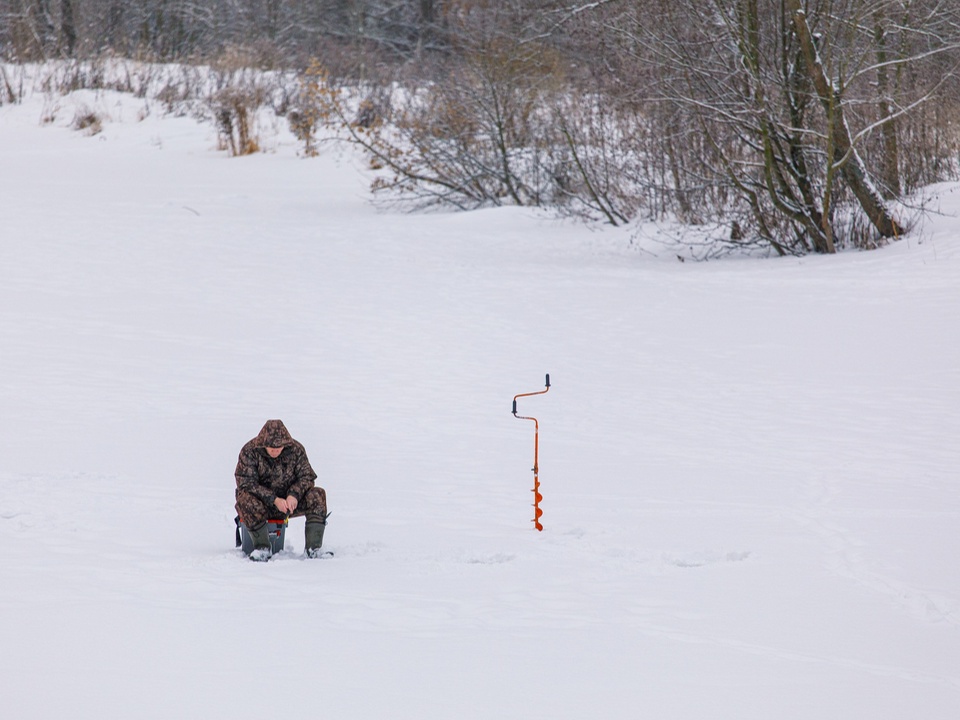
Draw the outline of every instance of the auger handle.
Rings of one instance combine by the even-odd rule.
[[[513,414],[517,415],[517,399],[521,397],[527,397],[539,395],[547,393],[550,388],[550,379],[549,372],[546,376],[545,382],[546,386],[544,390],[527,393],[521,393],[514,396],[513,401]]]

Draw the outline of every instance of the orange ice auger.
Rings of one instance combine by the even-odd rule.
[[[535,527],[538,531],[542,531],[543,527],[540,521],[542,514],[539,504],[542,499],[538,474],[539,425],[537,419],[533,417],[518,416],[517,411],[517,398],[538,395],[547,393],[550,388],[550,376],[546,373],[545,390],[528,393],[522,393],[514,396],[512,414],[519,419],[532,420],[535,425],[535,434],[534,465],[532,469],[534,473],[534,521]]]

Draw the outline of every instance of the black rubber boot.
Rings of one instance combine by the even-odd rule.
[[[325,523],[309,519],[305,524],[305,553],[308,557],[313,558],[320,557],[322,553],[321,549],[325,527]]]
[[[251,561],[265,562],[271,557],[272,553],[269,537],[269,531],[268,524],[265,522],[256,528],[247,528],[248,532],[253,540],[254,546],[249,556]]]

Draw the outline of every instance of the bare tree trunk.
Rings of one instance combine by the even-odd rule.
[[[75,52],[77,37],[77,33],[75,21],[73,0],[61,0],[60,4],[61,14],[61,53],[67,57],[73,57]]]
[[[50,7],[50,0],[35,0],[33,10],[38,37],[45,52],[49,49],[53,41],[55,33],[54,24]]]
[[[418,35],[417,42],[417,47],[418,53],[422,51],[424,45],[429,45],[434,41],[436,32],[435,24],[436,18],[436,13],[435,0],[419,0],[417,31]]]
[[[128,41],[124,32],[125,16],[125,4],[120,0],[111,0],[107,9],[103,41],[106,46],[112,49],[123,51],[128,51]]]
[[[266,29],[267,37],[272,41],[276,41],[279,31],[280,5],[280,0],[267,0],[266,5]]]
[[[419,0],[419,8],[420,22],[426,26],[431,26],[435,21],[435,0]]]
[[[854,146],[844,114],[842,101],[835,88],[827,78],[816,47],[807,24],[806,17],[799,0],[787,0],[793,16],[793,21],[807,69],[818,95],[832,125],[833,159],[840,168],[844,178],[871,222],[883,237],[897,237],[903,233],[903,229],[891,214],[870,178],[869,174]]]
[[[897,123],[891,107],[891,91],[887,62],[886,35],[883,25],[883,19],[881,15],[876,18],[875,35],[877,66],[877,88],[879,96],[879,116],[882,121],[881,134],[883,148],[881,178],[884,197],[888,198],[900,196],[902,190],[899,167],[899,150],[897,134]]]

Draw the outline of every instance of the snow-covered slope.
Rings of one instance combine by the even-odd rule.
[[[236,160],[216,151],[212,129],[187,118],[163,118],[127,96],[79,94],[0,107],[0,568],[0,705],[3,717],[146,718],[649,718],[749,720],[952,720],[960,707],[960,449],[960,189],[939,187],[941,210],[915,234],[881,251],[795,259],[678,263],[671,251],[628,243],[636,229],[597,231],[515,207],[464,214],[402,215],[371,207],[363,162],[344,151],[305,161],[281,128],[269,137],[267,153]],[[233,469],[240,446],[276,416],[305,444],[330,498],[329,560],[302,561],[302,518],[291,522],[287,552],[267,564],[249,563],[233,546]],[[544,533],[532,530],[533,426],[510,415],[513,395],[540,390],[549,371],[551,392],[520,401],[520,412],[539,417]],[[80,105],[106,113],[103,132],[91,137],[68,129]]]

